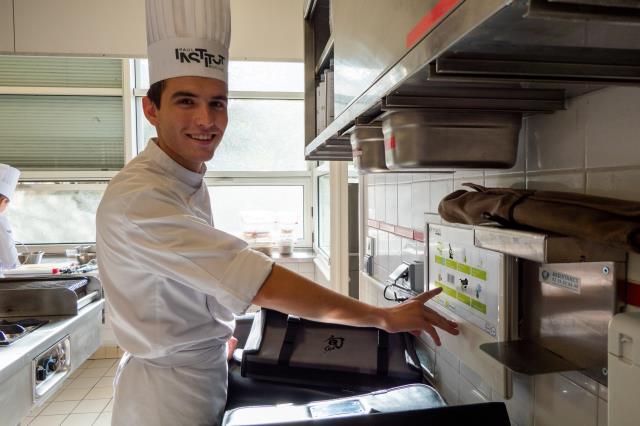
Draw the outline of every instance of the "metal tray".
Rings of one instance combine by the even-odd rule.
[[[426,167],[433,168],[509,168],[514,165],[517,157],[518,139],[522,121],[522,114],[509,112],[469,112],[412,110],[410,111],[395,111],[387,114],[382,123],[382,129],[384,136],[386,165],[391,170],[413,169]]]

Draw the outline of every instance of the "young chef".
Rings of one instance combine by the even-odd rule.
[[[227,377],[226,345],[234,329],[234,313],[242,313],[251,303],[316,320],[382,328],[390,332],[425,330],[438,342],[435,326],[457,335],[457,326],[423,305],[436,292],[426,293],[395,307],[384,309],[371,306],[333,292],[277,265],[269,257],[248,248],[245,242],[214,227],[208,190],[203,180],[206,169],[205,162],[212,158],[227,126],[227,72],[230,29],[229,0],[147,0],[147,24],[150,81],[152,85],[143,102],[145,117],[156,127],[158,136],[112,180],[97,212],[97,238],[100,272],[118,344],[126,351],[115,378],[115,394],[112,421],[114,425],[210,425],[219,420],[225,405]]]
[[[15,190],[20,174],[19,170],[8,165],[4,164],[0,164],[0,277],[4,277],[3,270],[14,268],[19,265],[18,255],[13,238],[11,228],[8,220],[6,216],[6,211]]]

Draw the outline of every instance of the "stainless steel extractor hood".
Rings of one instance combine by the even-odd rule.
[[[330,37],[335,67],[335,120],[315,138],[307,141],[305,153],[307,159],[351,160],[348,131],[355,125],[375,122],[386,111],[403,108],[512,111],[528,114],[547,113],[564,108],[565,99],[609,85],[640,85],[640,1],[626,0],[453,0],[407,1],[404,11],[393,2],[377,0],[332,1],[333,30]],[[431,22],[420,33],[424,19],[430,17]],[[406,22],[416,22],[413,29]],[[305,37],[314,37],[308,30]],[[314,45],[307,40],[307,48]]]

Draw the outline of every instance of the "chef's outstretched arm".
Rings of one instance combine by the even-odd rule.
[[[380,328],[389,332],[411,332],[415,335],[424,330],[432,337],[436,344],[440,346],[440,340],[436,331],[436,327],[454,335],[459,333],[457,323],[450,321],[424,305],[425,302],[440,292],[440,288],[423,293],[393,307],[383,308],[370,305],[330,290],[298,274],[274,263],[272,271],[254,298],[253,303],[260,306],[318,321],[339,323],[348,325]]]

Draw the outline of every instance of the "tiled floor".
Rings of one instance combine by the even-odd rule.
[[[65,381],[61,389],[41,406],[34,409],[29,416],[24,418],[20,425],[39,426],[110,426],[111,420],[113,389],[112,383],[116,371],[118,359],[98,359],[87,361]]]

